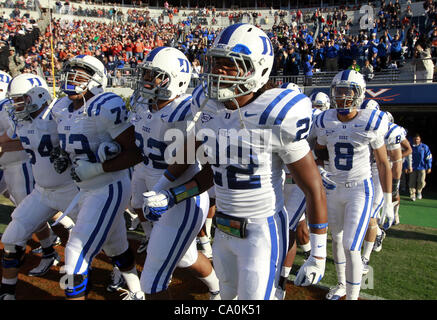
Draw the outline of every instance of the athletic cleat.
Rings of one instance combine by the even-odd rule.
[[[149,236],[148,238],[147,236],[142,239],[140,244],[137,250],[138,255],[139,254],[142,253],[147,250],[148,243],[149,241]]]
[[[330,290],[326,295],[326,299],[329,300],[338,300],[342,298],[342,297],[346,295],[346,288],[344,284],[340,283],[334,287],[330,288]]]
[[[121,296],[124,296],[122,300],[145,300],[145,295],[144,293],[140,291],[135,293],[131,292],[130,291],[125,289],[121,289]]]
[[[381,229],[381,234],[376,236],[375,242],[374,244],[373,251],[378,252],[382,250],[382,243],[386,236],[386,235],[385,231]]]
[[[400,222],[399,213],[395,213],[395,219],[393,225],[393,226],[396,225],[400,224]]]
[[[16,300],[16,299],[15,295],[7,293],[2,293],[4,294],[0,294],[0,300]]]
[[[417,192],[417,199],[422,199],[422,196],[421,192]]]
[[[60,256],[59,255],[55,250],[54,252],[48,255],[43,255],[41,260],[38,266],[29,271],[28,275],[34,277],[39,277],[44,275],[49,271],[52,266],[57,266],[61,260]]]
[[[363,267],[362,274],[365,275],[369,272],[369,260],[363,257],[362,256],[362,261]]]
[[[57,246],[61,244],[61,238],[55,235],[53,236],[53,240],[52,244],[53,246]],[[38,247],[32,250],[32,253],[37,254],[39,254],[43,252],[41,246]]]
[[[136,230],[140,223],[140,221],[138,217],[135,217],[131,222],[131,224],[129,228],[130,231],[132,231]]]
[[[120,271],[115,265],[111,273],[111,282],[106,288],[107,291],[111,292],[115,292],[119,290],[125,290],[121,288],[126,284],[125,280]]]
[[[209,292],[210,297],[209,300],[221,300],[220,291],[217,291],[213,292]]]
[[[411,201],[416,201],[416,196],[415,195],[411,195],[410,198]]]

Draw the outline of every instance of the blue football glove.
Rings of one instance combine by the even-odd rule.
[[[322,182],[324,186],[327,190],[332,190],[336,189],[336,183],[332,180],[331,179],[332,174],[325,170],[323,167],[319,166],[318,167],[322,180]]]
[[[143,207],[144,217],[149,220],[154,222],[159,220],[162,215],[169,209],[173,207],[175,203],[174,197],[170,191],[166,190],[163,190],[158,193],[154,191],[147,192],[143,194],[144,200]]]

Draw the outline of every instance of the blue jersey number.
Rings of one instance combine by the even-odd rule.
[[[297,131],[295,141],[300,141],[298,140],[304,139],[308,136],[310,124],[310,118],[308,117],[297,121],[296,126],[298,128],[304,127],[303,128]]]
[[[74,148],[74,153],[77,155],[86,154],[88,158],[87,160],[91,162],[96,163],[97,159],[94,153],[91,149],[89,143],[89,142],[86,136],[82,134],[71,134],[68,140],[68,144],[72,145],[76,143],[76,142],[80,142],[80,147],[82,148]],[[66,151],[66,143],[67,139],[65,134],[59,134],[60,144],[61,148]]]
[[[51,150],[53,149],[53,145],[49,135],[42,135],[40,143],[38,147],[38,151],[41,157],[49,157],[50,155]],[[31,164],[35,164],[36,160],[35,153],[32,149],[26,148],[25,147],[25,151],[30,155],[30,158]],[[21,136],[19,140],[23,143],[22,144],[30,146],[30,142],[29,138],[25,136]]]
[[[341,143],[339,142],[334,145],[335,158],[334,161],[335,168],[339,170],[348,171],[352,169],[353,163],[354,148],[352,144],[348,143]]]

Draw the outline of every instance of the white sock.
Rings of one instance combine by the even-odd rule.
[[[370,256],[372,252],[374,244],[374,242],[369,242],[365,240],[364,240],[362,252],[362,255],[365,259],[370,260]]]
[[[311,242],[308,242],[308,243],[301,245],[298,246],[304,251],[307,252],[311,250]]]
[[[291,270],[291,267],[287,267],[283,266],[281,269],[281,276],[287,278],[288,278],[289,275]]]
[[[206,233],[208,237],[211,237],[211,232],[212,222],[212,218],[206,218],[205,225]]]
[[[140,281],[139,280],[137,270],[135,265],[131,270],[127,271],[121,271],[121,273],[123,276],[130,291],[134,293],[141,291]]]
[[[67,216],[66,216],[61,220],[58,222],[67,230],[71,230],[74,226],[75,224],[71,218]]]
[[[12,278],[8,278],[2,277],[2,279],[1,283],[4,284],[11,285],[15,285],[17,283],[18,279],[18,277]]]
[[[361,285],[362,275],[362,264],[361,255],[360,251],[352,251],[348,250],[345,254],[346,254],[346,300],[358,300]]]
[[[210,240],[208,236],[201,236],[203,237],[198,237],[199,240],[201,245],[204,246],[202,245],[206,244],[210,243]]]
[[[207,277],[203,278],[197,278],[200,280],[208,287],[209,292],[216,292],[220,290],[219,287],[219,281],[217,277],[214,269],[212,269],[212,271]]]
[[[377,236],[380,236],[382,233],[381,228],[380,230],[379,226],[377,226]]]
[[[149,237],[150,237],[151,232],[153,227],[153,224],[151,222],[145,221],[147,222],[141,222],[141,225],[145,235]]]
[[[336,270],[338,282],[339,283],[345,284],[346,278],[346,259],[344,250],[342,242],[342,234],[335,236],[333,235],[332,247],[333,249],[333,258]]]

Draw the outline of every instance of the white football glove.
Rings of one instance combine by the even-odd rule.
[[[325,170],[323,167],[319,166],[318,167],[322,180],[322,182],[324,186],[327,190],[334,190],[336,187],[336,183],[332,180],[329,178],[333,175],[332,174]]]
[[[161,215],[165,213],[169,209],[174,206],[174,198],[171,192],[166,190],[163,190],[158,193],[154,191],[143,193],[144,200],[143,207],[144,217],[151,221],[157,221],[160,219]]]
[[[384,201],[381,213],[381,217],[379,221],[380,226],[386,230],[390,228],[394,221],[394,213],[392,201],[392,197],[391,193],[383,193],[384,199]]]
[[[97,153],[99,159],[102,163],[108,160],[110,160],[116,157],[121,151],[121,147],[117,142],[113,141],[111,142],[104,142],[99,145]]]
[[[71,170],[71,176],[75,181],[79,182],[90,179],[103,173],[104,173],[104,171],[101,163],[94,163],[84,160],[76,160]]]
[[[326,259],[317,259],[311,255],[300,268],[296,277],[293,283],[298,286],[308,286],[314,284],[316,284],[324,277]]]

